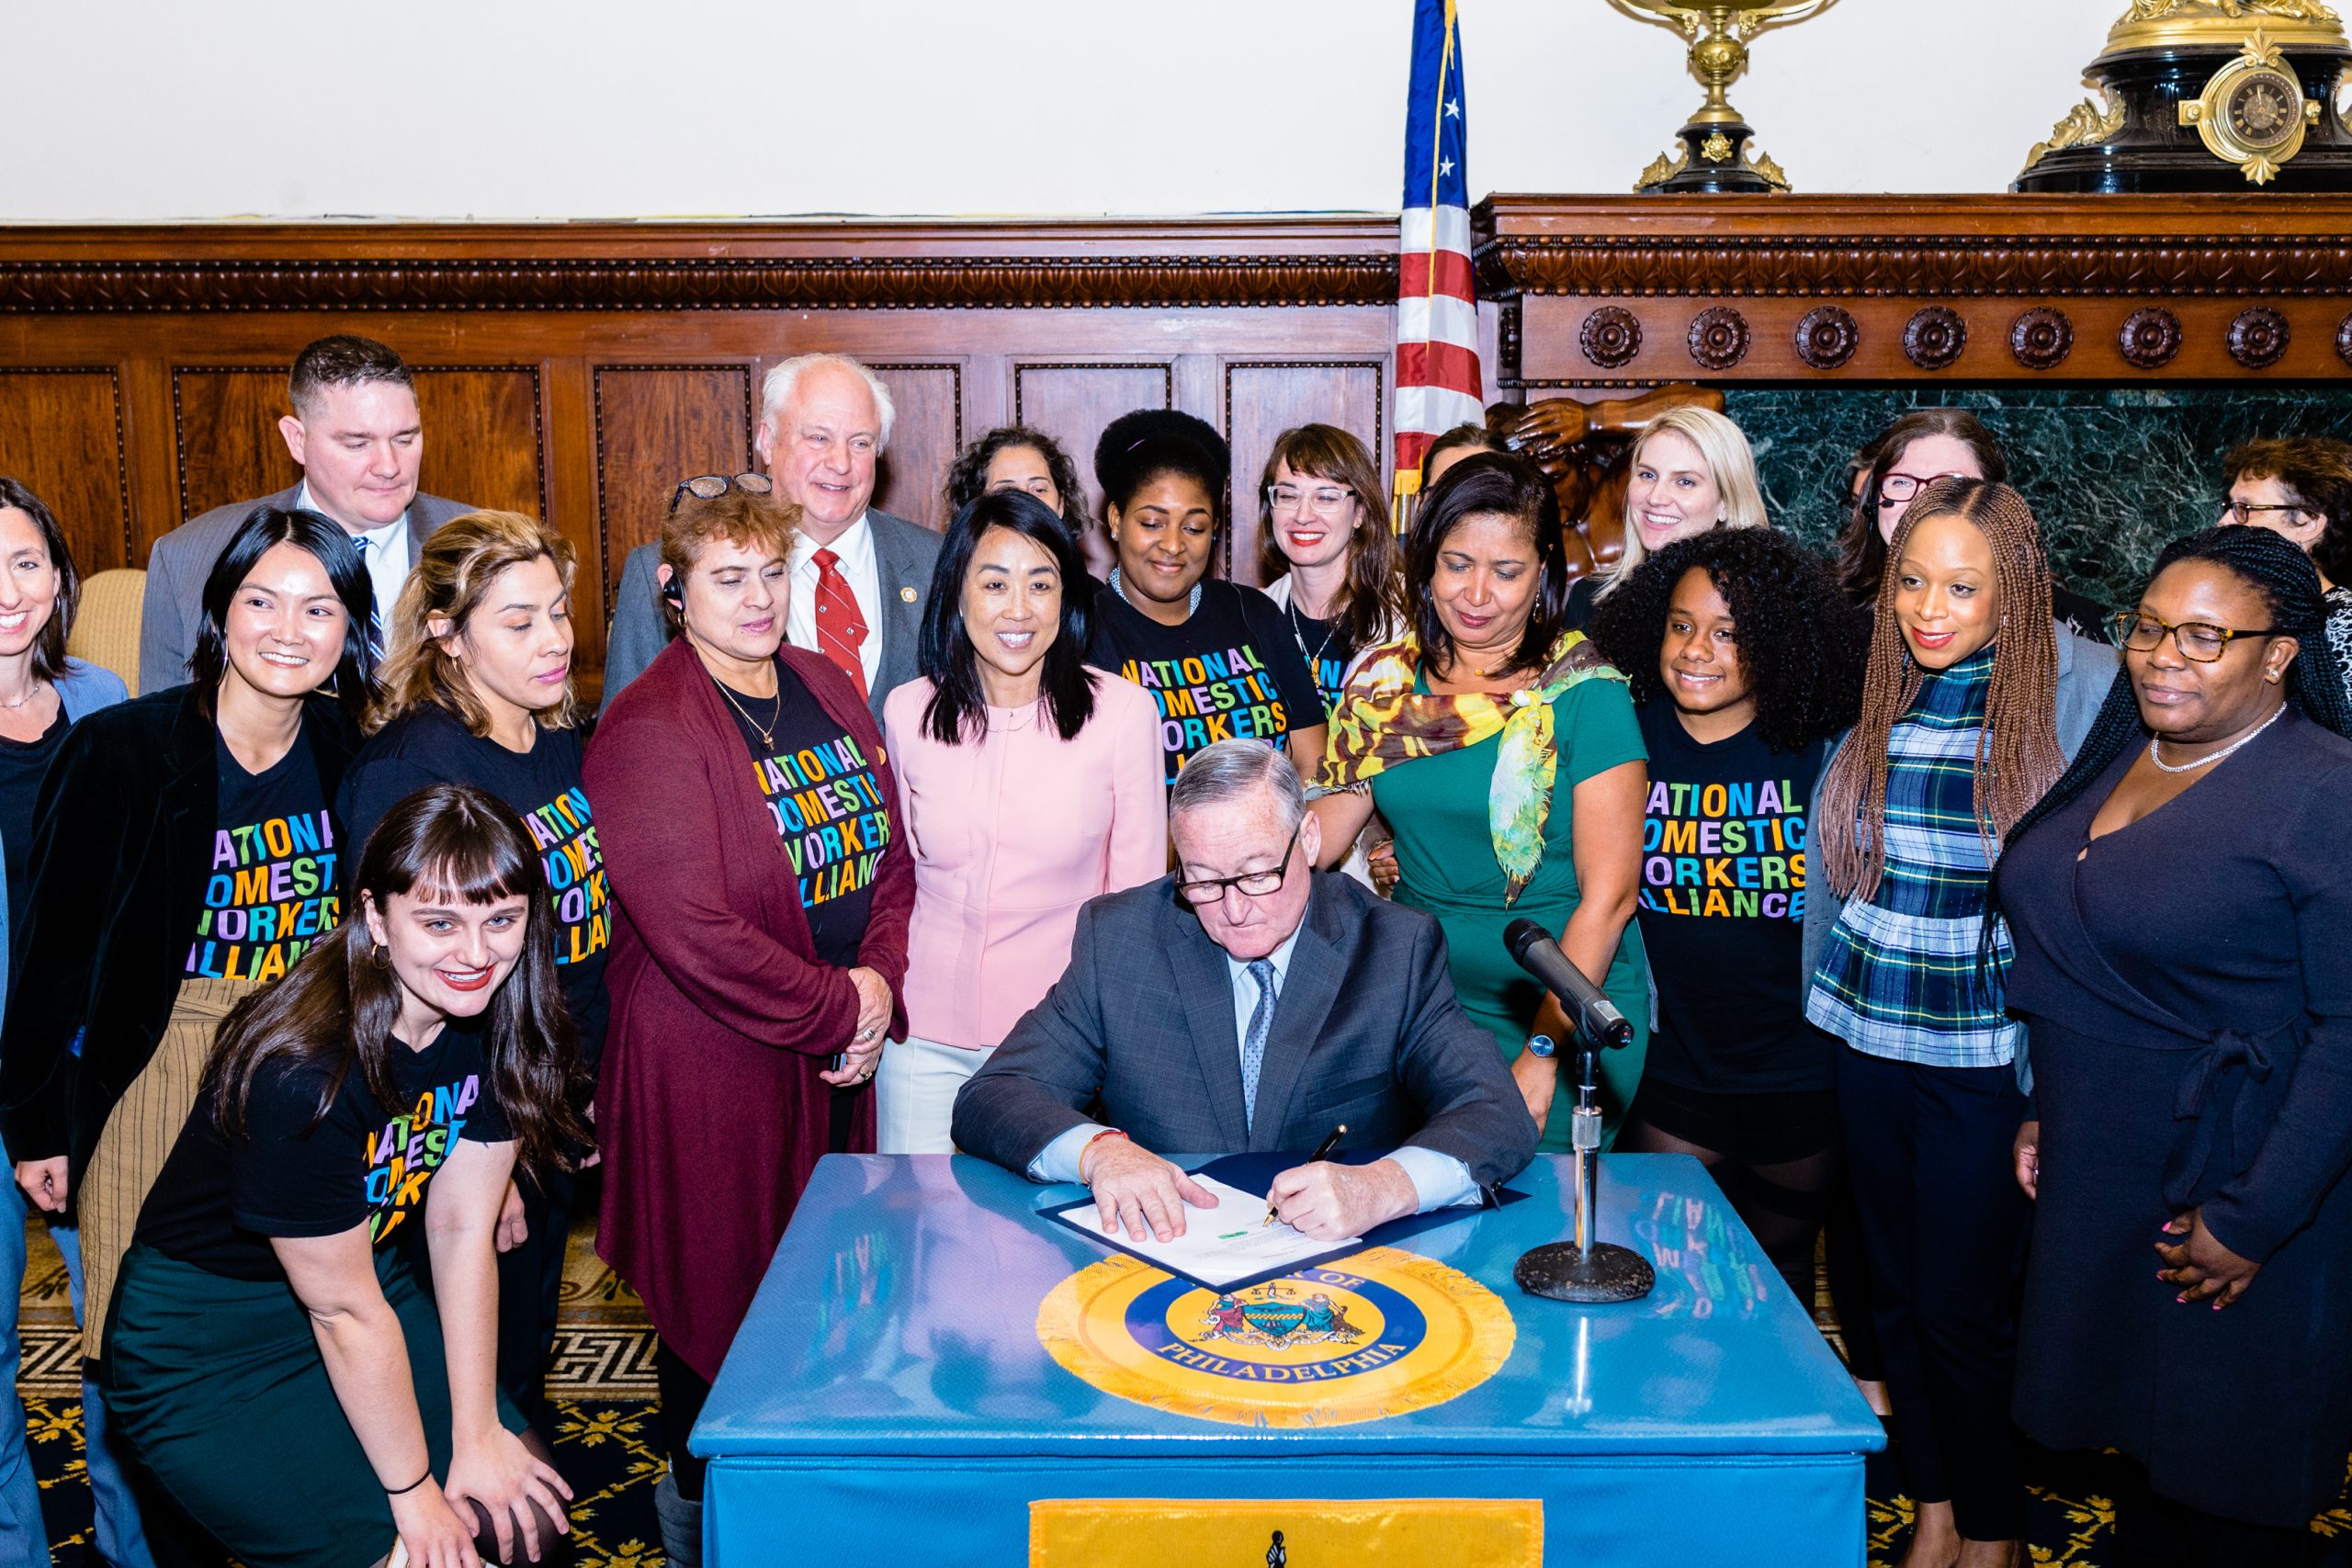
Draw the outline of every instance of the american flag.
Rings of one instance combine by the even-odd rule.
[[[1465,172],[1466,118],[1456,0],[1417,0],[1406,130],[1405,177],[1400,224],[1400,295],[1396,315],[1395,457],[1394,488],[1401,513],[1419,490],[1419,463],[1434,436],[1462,423],[1483,420]]]

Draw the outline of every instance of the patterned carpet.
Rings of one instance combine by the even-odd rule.
[[[665,1562],[655,1526],[652,1490],[661,1472],[651,1336],[641,1302],[594,1255],[592,1220],[574,1231],[564,1289],[564,1311],[548,1391],[560,1415],[551,1437],[560,1468],[576,1491],[574,1519],[582,1568],[658,1568]],[[62,1264],[38,1221],[33,1224],[21,1315],[25,1359],[20,1388],[57,1568],[89,1568],[99,1561],[90,1547],[92,1511],[83,1461],[76,1346]],[[2028,1460],[2030,1562],[2094,1568],[2112,1560],[2118,1462],[2109,1457],[2035,1453]],[[1868,1533],[1871,1568],[1890,1568],[1901,1556],[1913,1523],[1912,1503],[1899,1494],[1891,1464],[1881,1455],[1871,1469]],[[2342,1503],[2312,1527],[2337,1551],[2352,1562],[2352,1508]],[[1821,1327],[1834,1346],[1840,1340],[1822,1290]]]

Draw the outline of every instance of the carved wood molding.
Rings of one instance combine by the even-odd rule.
[[[1496,198],[1477,209],[1476,265],[1482,296],[1505,299],[1524,296],[1626,297],[2295,296],[2337,294],[2352,288],[2352,200],[2336,197],[1959,197],[1930,202],[1914,197]]]
[[[589,311],[1392,306],[1397,291],[1394,219],[1268,220],[1125,223],[647,225],[207,225],[122,229],[0,227],[0,314],[306,311]]]

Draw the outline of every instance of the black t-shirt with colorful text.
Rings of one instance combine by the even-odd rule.
[[[1114,591],[1097,595],[1089,649],[1089,660],[1139,684],[1152,694],[1160,711],[1166,781],[1171,784],[1190,756],[1220,740],[1243,739],[1280,747],[1292,729],[1314,728],[1327,722],[1323,699],[1283,610],[1257,590],[1222,581],[1205,581],[1199,606],[1182,626],[1166,626],[1137,611]]]
[[[1702,745],[1689,735],[1670,701],[1661,697],[1641,707],[1639,720],[1650,761],[1638,919],[1659,1003],[1645,1071],[1680,1087],[1724,1094],[1827,1089],[1834,1042],[1803,1017],[1801,953],[1808,859],[1806,804],[1820,766],[1820,747],[1792,754],[1771,751],[1751,726],[1724,740]]]
[[[518,754],[491,739],[474,735],[453,714],[427,705],[393,719],[367,742],[345,773],[339,810],[350,844],[349,871],[355,873],[368,838],[396,802],[434,783],[462,784],[487,790],[515,812],[541,857],[550,902],[559,983],[578,1034],[581,1057],[592,1073],[599,1060],[608,1010],[603,973],[611,944],[613,908],[594,818],[582,782],[582,745],[578,729],[537,727],[531,751]]]
[[[753,785],[766,803],[797,883],[818,959],[835,967],[855,967],[865,934],[876,874],[892,838],[893,823],[875,771],[876,761],[829,715],[796,673],[779,662],[777,696],[755,698],[722,685],[721,692],[751,751]]]
[[[420,1230],[429,1185],[461,1139],[495,1144],[512,1136],[496,1101],[488,1055],[487,1009],[475,1019],[450,1019],[426,1048],[416,1052],[397,1039],[388,1042],[391,1104],[379,1103],[354,1061],[322,1117],[317,1108],[334,1074],[326,1062],[278,1058],[255,1072],[242,1130],[224,1132],[208,1093],[194,1108],[140,1213],[135,1237],[173,1258],[222,1277],[251,1280],[284,1279],[268,1238],[333,1236],[366,1224],[372,1245],[380,1248]]]
[[[217,739],[218,809],[200,908],[182,976],[233,978],[266,983],[279,978],[339,921],[343,846],[308,741],[299,737],[282,759],[260,774],[247,773],[222,739]]]

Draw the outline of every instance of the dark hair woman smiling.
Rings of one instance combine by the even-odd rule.
[[[1657,999],[1657,1025],[1622,1151],[1692,1154],[1705,1164],[1802,1304],[1812,1303],[1815,1239],[1841,1173],[1833,1069],[1836,1041],[1804,1019],[1802,933],[1807,889],[1806,808],[1830,739],[1856,717],[1864,649],[1861,626],[1815,556],[1790,537],[1767,528],[1722,528],[1671,543],[1645,561],[1599,603],[1592,632],[1632,686],[1649,761],[1640,927]]]
[[[1468,1014],[1494,1034],[1550,1150],[1566,1148],[1571,1117],[1552,1112],[1562,1088],[1555,1048],[1570,1034],[1558,1003],[1517,968],[1503,946],[1503,928],[1524,916],[1558,933],[1565,953],[1635,1021],[1637,1043],[1603,1059],[1605,1135],[1612,1138],[1638,1081],[1648,1007],[1639,934],[1630,930],[1639,886],[1645,776],[1644,746],[1624,681],[1565,619],[1570,581],[1554,491],[1540,473],[1514,456],[1480,453],[1463,459],[1422,499],[1405,547],[1408,633],[1362,656],[1342,696],[1316,800],[1327,863],[1344,853],[1375,807],[1394,827],[1401,878],[1395,897],[1434,915],[1445,931],[1453,983]]]
[[[1067,964],[1080,908],[1089,898],[1151,882],[1166,869],[1166,816],[1157,705],[1134,683],[1085,664],[1084,567],[1076,544],[1044,504],[1025,493],[991,492],[967,505],[945,533],[920,644],[923,676],[895,690],[884,704],[887,747],[899,787],[901,820],[914,851],[915,890],[905,992],[910,1036],[885,1048],[876,1080],[879,1151],[888,1154],[953,1153],[949,1129],[955,1095]]]
[[[563,1530],[565,1486],[496,1389],[492,1371],[496,1287],[493,1232],[515,1160],[548,1167],[586,1135],[571,1107],[572,1035],[556,984],[544,880],[536,850],[510,809],[481,790],[438,784],[396,805],[367,844],[354,882],[360,916],[326,935],[278,986],[245,998],[222,1024],[199,1096],[142,1211],[115,1303],[108,1373],[119,1426],[178,1505],[247,1562],[367,1562],[397,1540],[418,1565],[537,1560]],[[421,1227],[432,1258],[432,1293],[419,1287],[395,1242]]]
[[[1151,693],[1161,711],[1165,780],[1171,784],[1189,756],[1221,739],[1251,739],[1284,750],[1302,776],[1309,776],[1322,754],[1326,720],[1321,696],[1282,612],[1259,590],[1208,577],[1213,548],[1227,520],[1230,458],[1224,442],[1205,422],[1174,411],[1145,410],[1124,415],[1105,429],[1094,458],[1118,563],[1094,606],[1088,656]]]
[[[187,1117],[216,1024],[252,988],[276,981],[337,924],[343,834],[331,808],[369,697],[369,579],[342,526],[314,513],[257,508],[231,538],[205,583],[193,682],[107,708],[73,728],[41,789],[27,916],[15,942],[18,973],[0,1053],[0,1116],[20,1183],[44,1210],[78,1213],[87,1290],[84,1348],[97,1359],[114,1272],[150,1185]]]
[[[1895,528],[1875,608],[1860,717],[1824,769],[1810,821],[1806,1017],[1846,1043],[1835,1064],[1840,1119],[1870,1260],[1874,1314],[1888,1364],[1898,1455],[1919,1510],[1913,1560],[2007,1564],[2022,1532],[2024,1494],[2009,1416],[2015,1354],[2014,1293],[2028,1216],[2007,1177],[2007,1145],[2024,1112],[2023,1032],[2002,1009],[2008,940],[1988,914],[1987,886],[2001,839],[2061,773],[2086,731],[2116,664],[2112,650],[2064,634],[2051,618],[2048,566],[2038,523],[2023,497],[2004,483],[1946,478],[1923,488]]]
[[[2168,546],[2135,609],[2119,616],[2126,667],[2073,768],[2011,834],[1997,887],[2018,942],[2008,997],[2031,1033],[2036,1116],[2018,1133],[2017,1174],[2037,1208],[2023,1306],[2017,1414],[2030,1434],[2056,1448],[2114,1447],[2136,1463],[2145,1489],[2119,1508],[2119,1547],[2131,1560],[2265,1565],[2305,1562],[2308,1520],[2337,1498],[2352,1432],[2352,1304],[2341,1284],[2352,1258],[2352,1124],[2343,1112],[2352,1089],[2352,840],[2343,805],[2352,786],[2352,710],[2328,640],[2319,573],[2294,543],[2258,528],[2222,526]]]

